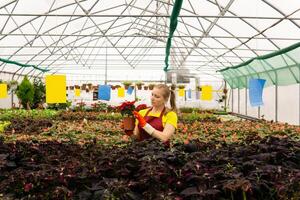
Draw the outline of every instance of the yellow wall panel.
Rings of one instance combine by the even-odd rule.
[[[118,88],[118,97],[125,97],[125,89],[123,88]]]
[[[179,89],[178,93],[180,97],[186,96],[185,95],[185,90],[183,89]]]
[[[0,84],[0,98],[7,98],[7,84]]]
[[[47,75],[46,78],[46,103],[66,103],[66,76],[64,75]]]
[[[202,100],[207,101],[211,101],[213,99],[212,86],[206,85],[208,86],[202,86],[201,99]]]
[[[76,97],[80,97],[80,89],[76,89],[76,87],[74,91],[75,91],[75,95]]]

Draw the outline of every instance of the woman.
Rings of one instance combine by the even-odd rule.
[[[174,91],[170,90],[168,86],[163,84],[157,84],[152,91],[151,101],[152,107],[147,109],[142,110],[138,112],[134,112],[137,122],[136,126],[134,130],[134,136],[140,141],[153,137],[165,142],[169,141],[169,140],[175,132],[177,125],[177,116],[176,111],[175,96]],[[167,108],[166,105],[170,98],[171,109]]]

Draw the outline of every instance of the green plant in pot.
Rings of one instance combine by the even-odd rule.
[[[140,82],[136,82],[137,89],[140,90],[142,89],[142,85],[144,85],[144,83],[143,83],[139,81]]]
[[[127,89],[129,88],[130,85],[131,87],[132,83],[131,81],[124,81],[123,84],[126,90]]]
[[[178,89],[184,89],[185,87],[185,85],[178,85],[178,87],[177,85]]]
[[[149,89],[149,90],[153,90],[153,89],[155,85],[156,84],[150,84],[148,85]]]
[[[175,84],[171,84],[170,88],[171,90],[175,90],[176,89],[176,85]]]

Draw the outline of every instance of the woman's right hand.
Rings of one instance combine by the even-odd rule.
[[[133,113],[135,117],[139,122],[139,125],[142,127],[144,127],[147,123],[143,116],[139,113],[135,111],[133,111]]]

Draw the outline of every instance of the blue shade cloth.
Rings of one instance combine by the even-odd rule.
[[[131,95],[133,91],[133,87],[131,86],[129,86],[127,90],[127,94]]]
[[[250,79],[249,82],[249,93],[250,103],[252,107],[259,106],[263,105],[262,95],[264,86],[266,81],[267,80],[261,79]]]
[[[190,88],[188,91],[188,98],[191,99],[192,97],[191,98],[192,92]]]
[[[109,85],[99,85],[98,88],[98,99],[100,100],[104,100],[109,101],[111,97],[111,86]]]

